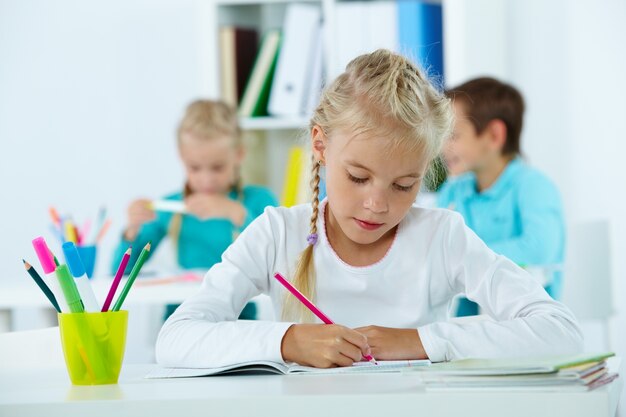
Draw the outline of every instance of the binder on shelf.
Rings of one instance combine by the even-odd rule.
[[[251,73],[256,55],[258,51],[258,38],[256,30],[230,26],[219,28],[220,60],[221,96],[223,100],[232,105],[236,106],[241,99],[247,81]]]
[[[379,48],[383,48],[398,52],[398,7],[396,2],[382,1],[350,1],[348,2],[337,2],[336,7],[336,41],[333,45],[335,52],[337,66],[334,70],[335,75],[344,71],[347,64],[356,57],[362,54],[371,52]]]
[[[283,30],[283,41],[276,68],[275,80],[272,85],[268,110],[271,115],[278,116],[296,116],[304,113],[311,76],[312,54],[319,40],[319,29],[321,18],[320,8],[316,5],[293,3],[287,6]]]
[[[443,55],[442,5],[415,0],[398,0],[398,21],[400,52],[414,59],[427,71],[428,75],[442,81],[444,76]]]
[[[264,35],[250,76],[243,93],[238,112],[239,116],[244,117],[260,116],[267,115],[267,106],[281,41],[281,34],[279,30],[270,30]]]
[[[304,96],[304,105],[303,112],[306,117],[311,117],[313,112],[318,105],[322,89],[323,89],[325,76],[324,71],[323,46],[323,26],[321,21],[316,30],[315,38],[316,38],[311,54],[310,66],[306,84],[306,92]]]

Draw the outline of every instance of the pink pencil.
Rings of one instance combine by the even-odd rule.
[[[132,247],[129,247],[125,252],[123,256],[115,276],[113,280],[112,284],[102,308],[101,312],[107,312],[109,308],[125,270],[130,258]]]
[[[314,314],[322,321],[326,324],[334,324],[334,322],[326,315],[305,296],[279,273],[275,273],[274,277],[289,291],[301,302]],[[376,360],[370,355],[368,355],[363,358],[377,365]]]

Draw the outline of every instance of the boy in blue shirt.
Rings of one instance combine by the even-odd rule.
[[[512,86],[491,78],[479,78],[467,82],[446,92],[453,99],[456,121],[453,135],[448,144],[444,157],[451,166],[461,165],[467,169],[466,173],[450,179],[442,185],[438,194],[437,206],[458,211],[464,218],[466,223],[491,249],[523,266],[541,266],[547,271],[562,264],[564,256],[565,232],[561,201],[557,188],[544,174],[526,164],[520,156],[520,138],[522,127],[524,104],[521,94]],[[559,299],[561,291],[561,274],[557,271],[547,273],[548,279],[546,290],[553,297]],[[478,313],[478,305],[466,299],[461,299],[457,316],[473,315]],[[466,294],[471,300],[472,294]]]

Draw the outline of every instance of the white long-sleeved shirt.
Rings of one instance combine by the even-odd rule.
[[[313,250],[317,280],[315,304],[337,323],[353,328],[368,325],[417,329],[428,357],[434,362],[470,357],[499,357],[579,353],[582,348],[582,336],[576,321],[569,309],[552,299],[530,275],[506,258],[495,254],[464,224],[460,215],[447,210],[412,207],[398,227],[394,241],[384,258],[372,265],[358,268],[345,263],[335,253],[326,236],[323,212],[326,206],[326,200],[320,206],[318,225],[319,240]],[[291,208],[267,208],[223,254],[222,261],[208,271],[198,293],[183,303],[164,325],[157,340],[156,357],[160,365],[176,367],[217,367],[246,361],[267,360],[282,362],[281,341],[291,322],[236,321],[247,300],[261,293],[268,294],[272,299],[276,317],[280,317],[285,289],[272,276],[277,271],[290,280],[309,233],[310,204]],[[448,322],[450,305],[454,296],[461,293],[479,304],[494,320],[474,322]]]

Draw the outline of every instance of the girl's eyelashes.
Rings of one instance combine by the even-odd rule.
[[[394,184],[394,188],[398,190],[398,191],[407,192],[411,191],[413,189],[414,185],[415,184],[408,186],[402,186],[398,184]]]
[[[409,186],[405,186],[394,183],[393,188],[399,191],[404,192],[410,192],[413,188],[415,184],[413,184]],[[365,178],[357,177],[349,173],[347,173],[349,179],[353,182],[358,184],[362,184],[366,182],[367,182],[368,178]]]
[[[364,178],[356,177],[348,173],[347,175],[352,182],[359,184],[365,183],[367,180],[367,178]]]

